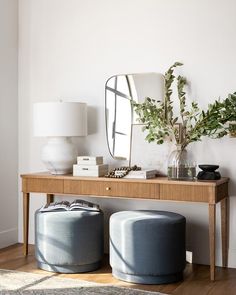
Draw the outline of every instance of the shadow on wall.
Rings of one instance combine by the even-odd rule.
[[[88,135],[92,135],[98,133],[98,110],[97,108],[92,106],[88,106],[87,109],[87,113],[88,131]],[[77,137],[73,139],[73,141],[78,148],[78,155],[80,155],[80,156],[89,154],[86,140],[84,139],[87,137]]]
[[[88,120],[88,135],[91,135],[99,132],[98,129],[98,110],[97,108],[92,106],[88,106],[87,110]]]
[[[192,259],[193,263],[204,264],[209,264],[209,254],[207,250],[209,246],[209,232],[208,227],[204,224],[199,223],[199,221],[187,220],[186,227],[186,236],[187,242],[186,249],[188,251],[192,251],[193,255]],[[201,242],[199,244],[199,241],[203,241]]]
[[[226,176],[230,177],[229,188],[229,196],[236,196],[236,180],[234,176],[233,174],[232,176],[230,169],[229,169],[226,167],[222,167],[221,169],[220,167],[220,172],[222,176],[226,175]]]

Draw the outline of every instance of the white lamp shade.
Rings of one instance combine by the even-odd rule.
[[[43,137],[56,137],[61,136],[66,137],[83,136],[87,136],[87,107],[86,103],[76,102],[45,102],[41,103],[34,103],[34,109],[33,116],[34,136]]]

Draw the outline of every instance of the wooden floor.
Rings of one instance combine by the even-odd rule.
[[[112,277],[110,267],[106,256],[102,268],[94,272],[82,274],[58,274],[59,277],[64,277],[78,279],[100,283],[106,283],[113,284],[117,286],[129,287],[152,291],[157,291],[169,294],[180,295],[190,295],[194,294],[199,295],[203,295],[207,294],[214,295],[236,295],[236,269],[217,268],[216,281],[212,283],[209,279],[209,266],[195,265],[187,264],[185,271],[184,280],[181,282],[173,284],[161,285],[147,285],[129,284],[118,280]],[[44,271],[37,269],[36,262],[34,256],[34,247],[31,245],[29,255],[26,259],[23,255],[23,249],[21,243],[13,246],[0,250],[0,269],[16,270],[34,273],[46,273]]]

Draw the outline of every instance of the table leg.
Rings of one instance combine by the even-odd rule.
[[[216,205],[214,204],[209,204],[209,238],[210,256],[210,277],[213,282],[215,279],[215,236],[216,218]]]
[[[228,261],[228,199],[227,197],[222,200],[221,201],[221,231],[222,249],[222,265],[223,267],[227,267]]]
[[[47,194],[47,204],[49,204],[53,202],[54,200],[54,195],[52,194]]]
[[[28,193],[23,193],[23,227],[24,249],[24,256],[27,256],[28,254],[28,244],[29,226],[29,212],[30,194]]]

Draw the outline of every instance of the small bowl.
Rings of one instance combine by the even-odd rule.
[[[219,165],[213,165],[203,164],[205,165],[201,164],[203,165],[198,165],[198,167],[204,171],[211,172],[213,172],[219,168]]]

